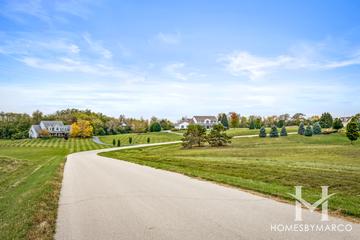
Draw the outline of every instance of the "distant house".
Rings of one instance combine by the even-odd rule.
[[[211,127],[219,122],[215,116],[194,116],[192,119],[195,124],[197,124],[201,125],[207,129],[213,128]]]
[[[187,129],[188,125],[192,124],[193,123],[192,119],[183,119],[181,120],[177,123],[175,124],[175,128],[180,130],[181,129]]]
[[[32,125],[30,129],[29,130],[29,137],[32,138],[39,138],[42,132],[48,132],[50,137],[51,136],[62,137],[70,133],[71,127],[70,125],[64,125],[62,121],[41,121],[39,125]]]
[[[342,121],[343,126],[346,126],[348,123],[352,118],[353,117],[340,117],[341,123]]]
[[[215,116],[194,116],[193,118],[189,119],[184,119],[178,122],[175,126],[176,129],[187,129],[188,125],[193,124],[198,124],[208,129],[213,128],[211,127],[219,122]]]

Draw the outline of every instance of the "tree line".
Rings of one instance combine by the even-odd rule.
[[[92,112],[91,110],[67,109],[57,111],[51,114],[45,114],[38,110],[34,111],[31,115],[24,113],[0,112],[0,139],[17,139],[28,138],[28,133],[31,125],[38,124],[42,121],[46,120],[61,121],[66,125],[72,125],[72,130],[71,137],[89,137],[93,135],[109,135],[123,133],[144,133],[150,131],[154,132],[164,130],[170,130],[175,126],[169,119],[159,119],[154,117],[149,120],[142,118],[128,118],[121,114],[118,118],[107,116],[101,113]],[[46,137],[47,133],[43,133],[44,137]]]

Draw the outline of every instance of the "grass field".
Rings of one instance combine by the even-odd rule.
[[[133,133],[129,134],[123,134],[113,135],[103,136],[99,137],[101,141],[107,144],[111,144],[113,143],[113,139],[118,140],[120,140],[121,146],[128,145],[129,145],[129,137],[132,137],[132,144],[142,144],[147,143],[147,138],[150,138],[150,143],[156,143],[161,142],[174,141],[181,140],[182,136],[177,134],[171,133],[166,133],[158,132],[156,133],[141,133],[137,134]]]
[[[52,239],[55,229],[55,225],[59,194],[60,193],[63,167],[65,161],[66,155],[73,152],[103,148],[107,146],[95,144],[91,139],[72,139],[66,140],[53,138],[55,139],[0,140],[0,240],[15,239]]]
[[[341,214],[360,217],[360,141],[352,146],[344,135],[337,134],[331,135],[319,135],[311,137],[307,137],[296,135],[291,135],[287,137],[273,138],[251,138],[233,139],[231,146],[220,148],[212,148],[208,147],[185,150],[178,145],[172,145],[133,149],[103,153],[101,155],[115,158],[124,159],[128,161],[153,167],[177,172],[213,181],[278,197],[288,201],[293,201],[287,193],[294,193],[294,185],[303,185],[303,195],[307,201],[314,202],[320,198],[321,190],[320,186],[328,184],[330,193],[338,193],[330,199],[329,206],[332,210]]]

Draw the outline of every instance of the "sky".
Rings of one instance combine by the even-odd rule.
[[[0,111],[25,112],[30,113],[37,109],[47,113],[66,108],[89,109],[115,117],[121,114],[131,117],[164,117],[175,120],[183,116],[202,115],[215,115],[220,112],[237,112],[243,115],[267,115],[302,112],[309,116],[327,111],[336,116],[347,116],[360,112],[360,1],[333,0],[329,1],[298,0],[294,1],[241,1],[190,1],[130,1],[46,0],[8,1],[0,0]]]

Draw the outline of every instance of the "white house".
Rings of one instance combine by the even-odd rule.
[[[30,129],[29,130],[29,137],[32,138],[39,138],[42,131],[46,131],[48,132],[50,136],[62,137],[65,135],[70,133],[71,127],[70,125],[64,125],[62,121],[41,121],[39,125],[32,125]]]
[[[207,129],[213,128],[211,127],[219,122],[215,116],[194,116],[192,119],[194,123],[194,124],[198,124],[201,125]]]
[[[216,117],[214,116],[194,116],[193,118],[189,119],[184,119],[178,122],[175,126],[176,129],[187,129],[188,125],[193,124],[197,124],[201,125],[207,129],[209,129],[214,125],[218,123],[218,121]]]
[[[187,129],[188,125],[192,123],[192,119],[182,119],[184,120],[180,120],[176,125],[175,123],[175,128],[180,130],[181,129]]]

